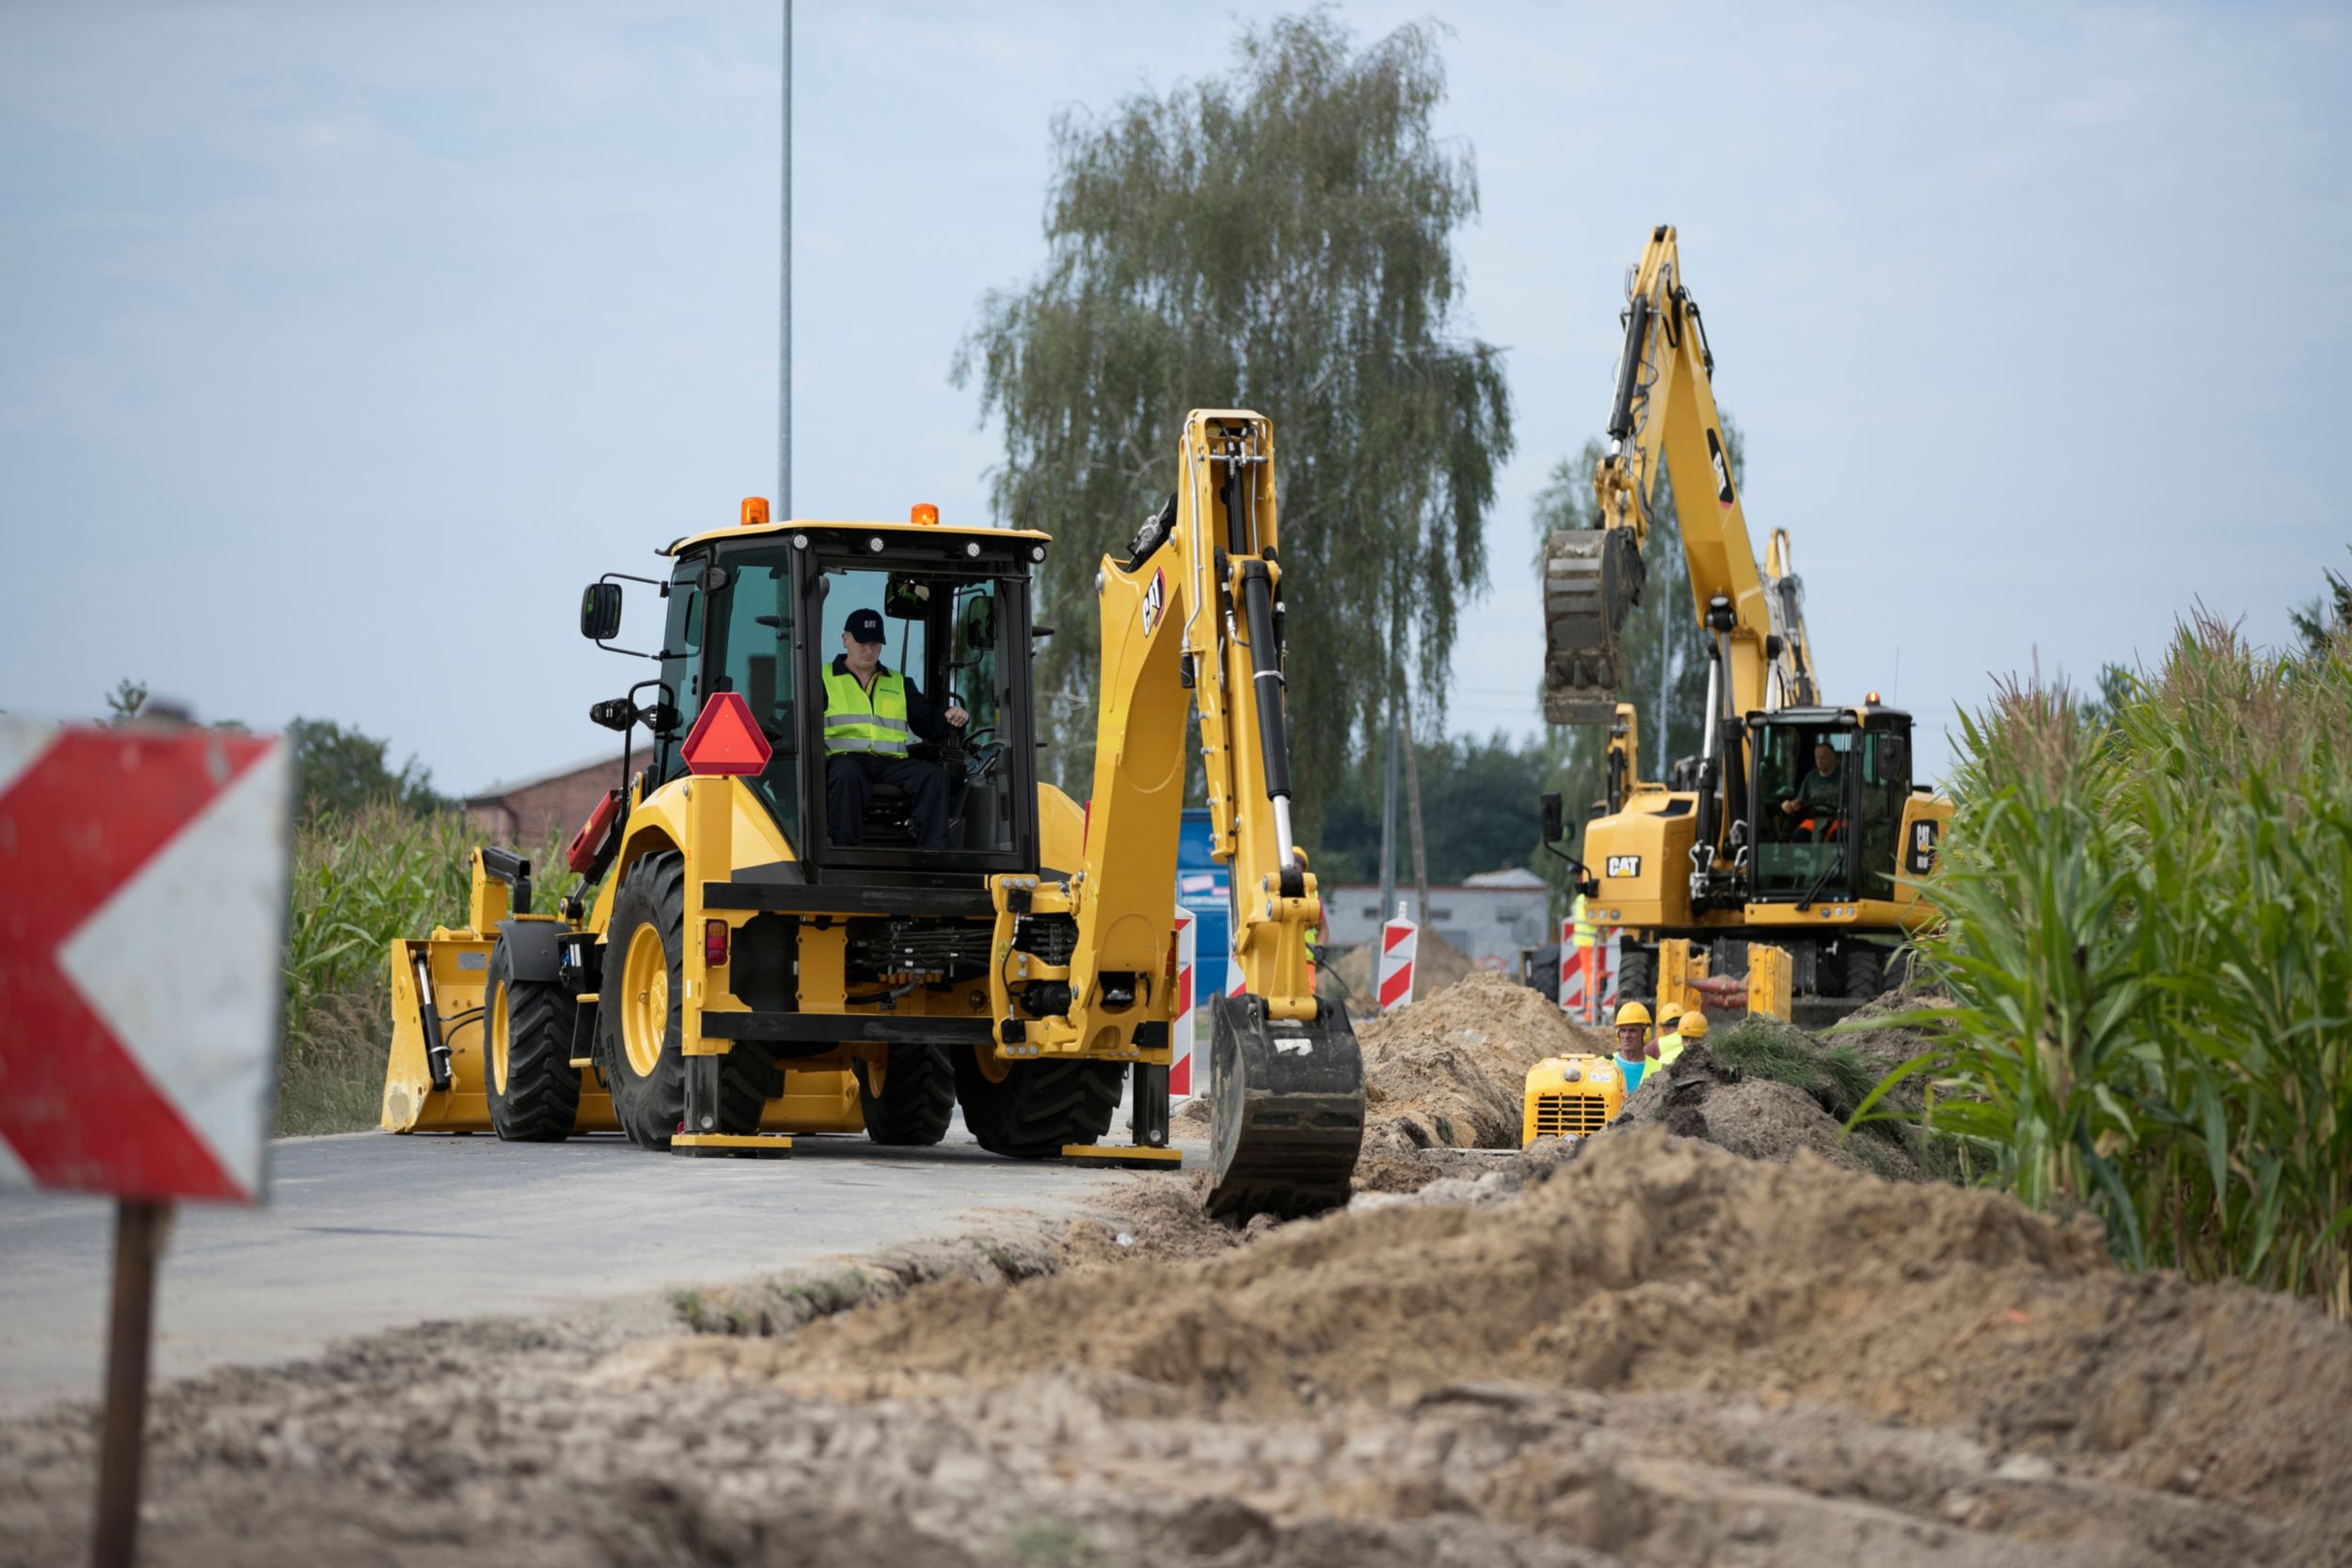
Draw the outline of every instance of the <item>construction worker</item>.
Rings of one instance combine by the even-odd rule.
[[[1801,780],[1791,797],[1781,803],[1781,814],[1792,819],[1796,836],[1803,836],[1804,830],[1810,828],[1810,836],[1817,841],[1826,839],[1836,823],[1843,802],[1843,784],[1839,776],[1839,754],[1826,738],[1815,747],[1815,769]]]
[[[1667,1002],[1661,1006],[1658,1017],[1657,1056],[1661,1069],[1671,1064],[1679,1054],[1684,1041],[1678,1028],[1685,1012],[1678,1002]]]
[[[1704,1011],[1693,1009],[1683,1014],[1678,1021],[1678,1037],[1675,1049],[1676,1055],[1679,1055],[1686,1046],[1705,1042],[1709,1032],[1708,1022]],[[1666,1059],[1661,1056],[1661,1067]]]
[[[1621,1006],[1614,1018],[1618,1040],[1615,1052],[1615,1063],[1629,1094],[1638,1087],[1657,1047],[1650,1037],[1651,1018],[1647,1008],[1641,1003],[1635,1002]]]
[[[1579,892],[1572,906],[1573,943],[1581,978],[1582,993],[1581,1017],[1586,1022],[1596,1022],[1601,1003],[1597,974],[1597,927],[1590,920],[1585,894]]]
[[[904,674],[881,664],[885,640],[881,613],[870,608],[850,612],[842,634],[842,650],[824,675],[828,831],[834,846],[857,846],[864,842],[864,810],[877,784],[891,784],[905,793],[919,848],[936,849],[947,847],[947,780],[941,767],[911,758],[909,751],[914,736],[937,742],[968,721],[968,712],[952,702],[944,711],[934,707]]]

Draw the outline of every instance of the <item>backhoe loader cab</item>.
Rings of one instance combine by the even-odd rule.
[[[854,876],[935,886],[983,887],[988,873],[1041,870],[1029,651],[1031,571],[1047,548],[1043,534],[919,525],[787,523],[696,535],[673,546],[660,683],[679,715],[694,715],[715,693],[739,693],[772,752],[747,786],[794,847],[793,863],[814,880]],[[873,785],[838,842],[827,811],[830,758],[825,731],[827,678],[843,654],[844,629],[858,610],[877,612],[885,635],[882,667],[902,675],[926,711],[961,707],[969,717],[960,729],[934,722],[930,736],[895,725],[909,759],[937,771],[946,797],[946,843],[921,845],[908,790],[891,784]],[[683,725],[656,736],[645,782],[650,790],[686,774]]]

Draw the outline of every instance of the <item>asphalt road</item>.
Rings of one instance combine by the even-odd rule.
[[[162,1267],[154,1349],[157,1378],[182,1377],[220,1364],[285,1361],[317,1353],[330,1339],[433,1319],[535,1312],[803,1267],[959,1229],[985,1211],[1067,1213],[1123,1174],[1002,1160],[964,1140],[960,1122],[947,1142],[930,1149],[882,1148],[862,1138],[799,1138],[786,1160],[697,1159],[648,1155],[610,1135],[549,1145],[503,1145],[491,1136],[397,1136],[374,1132],[278,1141],[273,1148],[269,1204],[261,1210],[183,1206]],[[0,1201],[0,1412],[100,1393],[114,1211],[104,1199],[43,1195]]]

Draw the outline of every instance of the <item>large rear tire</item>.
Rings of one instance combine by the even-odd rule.
[[[1093,1144],[1107,1131],[1117,1108],[1126,1070],[1123,1063],[1046,1058],[1002,1065],[1001,1069],[982,1062],[986,1045],[955,1053],[955,1093],[962,1106],[966,1126],[984,1148],[1011,1158],[1055,1158],[1065,1145]],[[1002,1078],[992,1078],[991,1070],[1001,1070]]]
[[[950,1124],[957,1098],[956,1076],[943,1047],[919,1044],[898,1044],[888,1047],[885,1065],[877,1073],[862,1059],[853,1063],[867,1134],[872,1143],[888,1146],[927,1147],[940,1143]]]
[[[581,1088],[580,1071],[569,1065],[576,1004],[558,983],[516,981],[510,946],[502,936],[495,944],[486,972],[483,1033],[487,1113],[494,1132],[504,1141],[548,1142],[564,1140],[574,1128]]]
[[[684,1117],[685,1068],[681,1050],[683,892],[683,857],[667,851],[646,855],[629,867],[615,896],[608,929],[603,987],[599,998],[599,1053],[617,1123],[632,1142],[648,1148],[667,1149]]]
[[[615,896],[608,932],[603,988],[599,1000],[599,1050],[617,1123],[631,1141],[646,1148],[667,1149],[685,1118],[686,1069],[682,1048],[682,954],[685,876],[682,856],[668,851],[646,855],[628,869]],[[719,1061],[719,1132],[743,1135],[756,1132],[767,1101],[782,1090],[772,1046],[739,1040]]]

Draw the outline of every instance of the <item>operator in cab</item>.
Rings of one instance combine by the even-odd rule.
[[[1809,818],[1814,825],[1812,836],[1817,840],[1825,839],[1843,804],[1843,784],[1839,774],[1839,755],[1834,747],[1825,739],[1817,743],[1814,754],[1815,769],[1801,780],[1792,795],[1780,805],[1781,814],[1792,820],[1792,837],[1798,836],[1794,830],[1797,823]]]
[[[881,663],[886,641],[882,615],[872,608],[851,611],[842,635],[842,650],[824,675],[828,830],[833,845],[849,847],[863,843],[863,812],[877,784],[894,784],[907,796],[918,848],[947,848],[947,780],[941,767],[909,756],[914,737],[938,742],[967,722],[969,714],[959,705],[937,709],[905,675]]]

